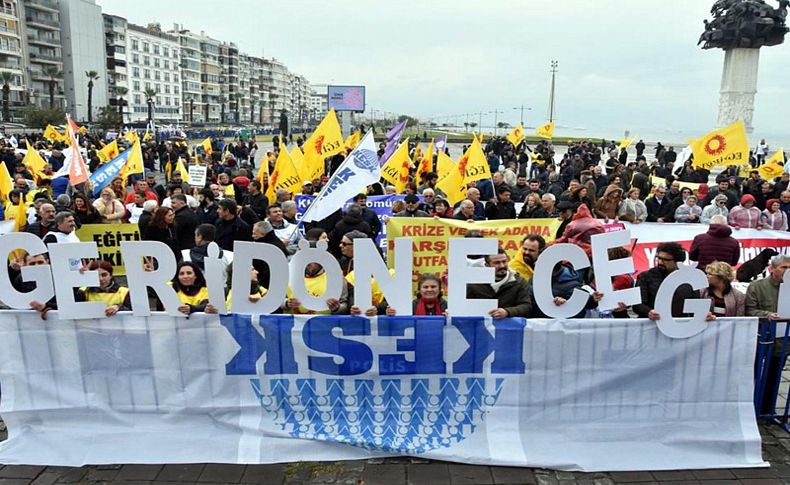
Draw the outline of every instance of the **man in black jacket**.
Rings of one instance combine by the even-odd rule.
[[[367,195],[363,194],[356,194],[353,199],[354,203],[362,208],[361,219],[371,227],[370,237],[375,239],[376,236],[380,233],[382,225],[378,215],[372,210],[367,208]]]
[[[514,203],[510,200],[511,190],[507,185],[503,184],[498,188],[497,200],[487,202],[485,210],[486,219],[491,220],[514,219],[516,218],[516,212]]]
[[[649,222],[672,222],[674,214],[674,207],[671,201],[666,196],[666,189],[662,184],[655,189],[654,195],[646,200],[645,203],[648,215],[647,220]]]
[[[467,299],[496,299],[498,307],[487,312],[493,318],[526,317],[530,314],[531,308],[526,282],[522,277],[508,266],[509,258],[504,250],[500,248],[498,254],[485,255],[485,265],[494,269],[496,281],[492,284],[468,284],[467,289]]]
[[[268,206],[268,199],[261,191],[262,187],[258,180],[252,180],[249,184],[247,193],[245,196],[246,200],[244,205],[247,206],[255,212],[259,220],[265,219],[266,215],[266,209]]]
[[[238,206],[234,200],[230,199],[223,199],[219,202],[217,212],[218,218],[215,225],[217,229],[215,241],[223,250],[232,251],[234,241],[251,241],[251,231],[250,226],[237,216]]]
[[[195,230],[198,226],[197,217],[193,211],[188,206],[185,194],[175,194],[171,196],[171,206],[174,211],[175,219],[176,242],[178,246],[179,250],[187,250],[192,248],[195,244],[194,238],[195,234]]]

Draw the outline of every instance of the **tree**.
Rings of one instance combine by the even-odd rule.
[[[144,91],[144,95],[146,98],[148,109],[148,125],[151,126],[154,115],[153,111],[154,103],[154,98],[157,94],[156,90],[147,87]]]
[[[193,124],[194,106],[194,99],[192,96],[189,101],[189,107],[190,105],[189,112],[189,117],[190,125]]]
[[[279,128],[280,133],[285,137],[289,135],[289,124],[286,110],[282,110],[280,115]]]
[[[473,130],[476,126],[477,128],[477,123],[473,122],[468,123],[469,127],[473,128]]]
[[[236,123],[241,124],[241,117],[240,113],[241,101],[244,97],[243,93],[238,92],[240,93],[235,93],[234,95],[230,95],[235,99],[235,111]]]
[[[397,119],[399,123],[405,121],[406,121],[406,127],[410,127],[415,126],[419,124],[419,120],[413,117],[406,115],[400,115]]]
[[[54,98],[55,94],[55,89],[57,85],[57,78],[61,77],[62,73],[56,67],[52,66],[47,66],[42,68],[42,74],[49,78],[48,84],[49,92],[49,100],[50,108],[53,109],[55,108],[55,102]]]
[[[124,87],[116,87],[116,93],[118,97],[117,101],[118,107],[118,111],[122,121],[123,120],[124,114],[124,109],[125,101],[123,97],[128,93],[128,89]]]
[[[88,118],[88,122],[92,124],[92,91],[94,86],[93,81],[100,79],[97,71],[92,70],[84,72],[86,76],[89,79],[87,87],[88,87],[88,96],[87,100]]]
[[[120,128],[123,124],[123,119],[116,109],[114,109],[110,106],[100,107],[98,112],[97,124],[103,129],[108,130],[106,129]]]
[[[11,121],[10,108],[10,85],[14,80],[15,77],[12,73],[5,71],[0,72],[0,83],[2,83],[2,112],[3,120],[7,122]]]
[[[220,95],[218,99],[218,101],[220,105],[221,113],[220,111],[221,120],[221,124],[225,124],[225,106],[228,100],[224,95]]]
[[[42,129],[49,125],[58,125],[62,123],[65,118],[65,113],[60,108],[42,108],[30,106],[23,111],[24,117],[24,123],[29,127]]]
[[[505,122],[498,122],[497,124],[497,128],[507,128],[510,126],[509,123]]]
[[[465,131],[468,132],[468,127],[469,129],[470,124],[469,122],[464,122]]]
[[[250,101],[250,125],[254,125],[255,102],[255,101],[251,96]]]

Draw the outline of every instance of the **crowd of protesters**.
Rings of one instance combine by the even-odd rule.
[[[775,315],[780,274],[790,267],[790,257],[778,255],[762,264],[770,276],[751,285],[744,296],[732,284],[740,253],[731,231],[743,228],[786,230],[790,203],[787,172],[773,180],[763,180],[756,169],[743,178],[737,168],[728,167],[708,186],[711,174],[686,161],[676,167],[677,153],[658,144],[653,161],[646,160],[644,143],[638,143],[634,159],[614,143],[572,142],[561,156],[550,142],[515,147],[504,138],[490,138],[485,149],[492,178],[469,184],[466,198],[452,205],[437,187],[438,174],[429,172],[407,184],[404,199],[393,207],[391,217],[432,217],[471,221],[490,219],[559,218],[561,222],[553,243],[535,235],[527,236],[513,259],[503,252],[468,261],[495,269],[495,284],[468,286],[468,297],[495,298],[500,304],[488,313],[493,317],[545,317],[535,301],[531,278],[535,264],[547,244],[569,241],[589,252],[590,236],[604,232],[604,221],[703,223],[710,228],[695,241],[688,255],[676,242],[659,245],[654,267],[636,277],[624,275],[615,279],[615,290],[637,285],[642,293],[642,303],[629,308],[624,305],[612,311],[597,312],[600,297],[592,271],[580,271],[565,263],[556,265],[551,278],[556,305],[563,305],[575,289],[590,288],[588,305],[579,315],[660,317],[653,306],[658,288],[666,276],[689,258],[709,275],[710,288],[700,293],[687,288],[676,293],[672,313],[683,316],[683,300],[700,296],[711,299],[710,319],[727,315]],[[218,311],[208,301],[203,265],[212,241],[223,251],[232,251],[235,240],[273,244],[288,258],[298,251],[301,238],[313,246],[324,240],[346,276],[341,298],[328,300],[326,314],[395,315],[375,283],[372,305],[355,305],[353,239],[374,238],[383,230],[378,216],[367,207],[367,196],[394,192],[394,188],[382,183],[355,197],[351,205],[318,222],[300,226],[292,193],[277,189],[272,200],[267,197],[267,178],[256,178],[256,142],[215,142],[210,154],[181,142],[154,141],[142,142],[145,174],[131,178],[127,187],[119,176],[94,196],[90,189],[69,186],[67,177],[53,177],[64,164],[64,146],[31,134],[28,139],[48,163],[43,176],[34,177],[22,162],[24,155],[0,140],[1,161],[13,176],[13,189],[5,202],[5,218],[12,214],[20,199],[30,203],[25,229],[49,243],[76,241],[75,230],[83,224],[137,224],[142,240],[160,241],[170,249],[179,266],[171,284],[180,297],[182,313]],[[77,298],[106,301],[108,315],[129,308],[128,290],[113,279],[111,265],[93,260],[80,269],[100,272],[100,288],[83,288]],[[444,314],[446,275],[424,275],[419,278],[413,310],[418,314]],[[265,296],[272,275],[265,264],[256,264],[251,276],[249,299]],[[302,183],[301,194],[317,194],[344,159],[343,152],[326,160],[326,177]],[[27,256],[11,259],[8,269],[16,286],[23,290],[30,285],[21,279],[20,267],[46,263],[46,256]],[[176,163],[206,165],[207,182],[198,188],[185,183]],[[313,263],[305,269],[306,287],[314,295],[321,295],[326,284],[325,268]],[[104,141],[88,135],[81,138],[92,171],[102,164],[97,153]],[[290,313],[311,313],[290,292],[279,311]],[[280,147],[276,140],[260,161],[272,169]],[[58,305],[54,300],[30,304],[44,316]],[[617,248],[608,255],[613,259],[629,257],[627,249]],[[472,223],[466,237],[482,237]],[[129,144],[119,137],[121,151]],[[697,184],[694,191],[683,183]]]

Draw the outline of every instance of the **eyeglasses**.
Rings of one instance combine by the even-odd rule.
[[[345,243],[347,242],[342,242],[341,241],[340,246],[346,247],[349,246],[353,246],[353,243],[351,242]]]

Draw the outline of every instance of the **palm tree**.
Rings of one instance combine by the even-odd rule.
[[[194,124],[193,123],[194,107],[194,97],[190,97],[189,102],[189,117],[190,125]]]
[[[10,85],[14,80],[15,77],[12,73],[4,71],[5,72],[0,72],[0,83],[2,83],[2,113],[4,121],[11,121],[9,102],[10,104]]]
[[[62,73],[54,66],[47,66],[42,68],[42,74],[49,78],[48,85],[49,83],[49,100],[50,108],[55,108],[55,102],[54,98],[55,94],[55,89],[57,85],[57,78],[61,77]]]
[[[122,97],[128,94],[128,89],[124,87],[120,86],[116,88],[118,109],[121,119],[123,122],[124,112],[124,107],[125,101]]]
[[[98,71],[90,70],[92,71],[86,71],[85,74],[89,79],[88,84],[88,97],[87,101],[88,117],[88,122],[92,124],[92,90],[94,86],[93,81],[99,79]]]
[[[221,120],[221,124],[225,124],[225,104],[226,104],[228,100],[224,95],[220,95],[218,99],[219,104],[220,102],[221,114],[220,112]]]
[[[148,125],[150,126],[152,122],[153,118],[153,114],[154,98],[157,94],[156,90],[147,87],[144,91],[144,95],[146,98],[148,109]]]
[[[241,120],[240,111],[241,100],[245,97],[244,96],[243,94],[239,92],[232,96],[235,98],[235,110],[236,122],[237,124],[241,124]]]
[[[250,124],[254,126],[254,123],[255,101],[251,96],[250,101]]]

